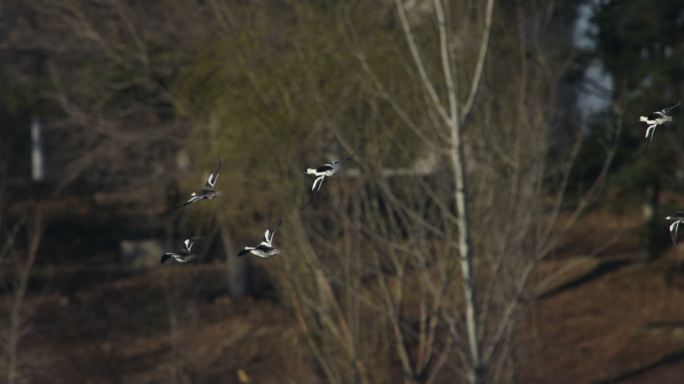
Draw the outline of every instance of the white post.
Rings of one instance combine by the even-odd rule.
[[[44,164],[43,142],[42,137],[42,125],[38,118],[34,117],[31,124],[31,163],[32,179],[35,183],[43,180],[45,175]]]

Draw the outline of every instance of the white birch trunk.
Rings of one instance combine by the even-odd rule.
[[[468,219],[467,184],[464,150],[462,140],[461,113],[465,118],[470,112],[477,93],[488,46],[493,8],[493,0],[487,0],[485,26],[476,64],[467,98],[463,108],[459,114],[459,99],[455,73],[456,65],[449,51],[449,33],[442,0],[433,0],[437,20],[440,40],[440,56],[447,90],[448,106],[445,107],[429,77],[406,15],[402,1],[395,0],[403,30],[418,72],[428,97],[449,131],[449,152],[455,187],[456,212],[458,232],[458,255],[460,263],[464,297],[466,332],[470,357],[469,380],[473,383],[483,383],[485,371],[481,355],[480,347],[474,260],[471,243],[471,227]]]
[[[44,155],[43,150],[42,127],[39,118],[33,118],[31,125],[31,141],[32,145],[31,156],[31,163],[32,179],[35,183],[43,180],[45,175],[44,168]]]

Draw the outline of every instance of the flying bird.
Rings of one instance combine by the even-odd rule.
[[[251,247],[247,246],[242,249],[238,254],[239,257],[246,255],[248,253],[259,257],[266,258],[279,254],[280,250],[277,249],[272,246],[273,237],[275,232],[281,224],[283,219],[281,217],[272,225],[265,231],[264,236],[264,240],[260,244],[255,247]]]
[[[210,174],[207,181],[205,185],[199,192],[195,192],[191,193],[190,198],[186,202],[179,206],[174,208],[177,209],[190,205],[194,204],[201,200],[206,199],[210,200],[216,197],[220,196],[220,192],[216,191],[215,188],[216,183],[223,162],[219,158],[215,171]]]
[[[640,122],[645,122],[648,126],[646,131],[645,138],[649,139],[649,145],[652,140],[655,132],[656,127],[667,124],[672,122],[672,118],[671,111],[678,107],[680,104],[679,102],[675,105],[655,112],[648,116],[640,116]]]
[[[193,238],[184,240],[184,248],[177,252],[168,252],[164,253],[161,257],[160,263],[165,263],[168,259],[172,258],[181,263],[185,263],[195,259],[197,255],[192,253],[192,250],[194,243],[198,238]]]
[[[666,217],[665,219],[668,220],[672,220],[673,222],[670,226],[669,228],[672,240],[674,245],[676,245],[678,227],[680,223],[684,222],[684,211],[676,211],[671,215]]]
[[[313,168],[307,168],[306,174],[310,175],[314,175],[316,178],[313,183],[311,189],[314,192],[308,204],[312,202],[322,187],[323,182],[326,177],[330,177],[336,174],[340,170],[343,163],[351,159],[350,157],[344,159],[330,162],[323,165],[315,169]]]

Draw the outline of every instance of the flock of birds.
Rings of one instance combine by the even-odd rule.
[[[648,145],[652,142],[656,127],[671,123],[673,119],[672,116],[672,111],[680,106],[680,102],[675,105],[655,112],[648,116],[640,116],[639,121],[648,124],[647,128],[645,138],[649,140]],[[680,210],[675,212],[672,214],[665,217],[665,219],[672,222],[669,228],[670,233],[673,244],[676,245],[677,235],[679,225],[684,221],[684,210]]]
[[[273,246],[273,236],[283,221],[283,216],[277,220],[265,231],[263,240],[257,246],[245,246],[237,255],[242,256],[249,254],[263,258],[267,258],[279,254],[280,250]],[[334,175],[341,169],[342,164],[350,158],[333,161],[316,168],[307,168],[306,174],[315,176],[311,189],[312,194],[306,208],[312,203],[321,189],[325,179]],[[175,209],[181,208],[195,204],[202,200],[210,200],[220,196],[220,192],[215,189],[223,161],[219,160],[215,169],[209,176],[207,182],[200,191],[191,193],[190,198]],[[672,111],[680,106],[680,102],[676,105],[657,111],[648,116],[640,116],[639,121],[647,124],[645,138],[649,140],[647,146],[651,143],[657,127],[672,123]],[[185,263],[195,259],[198,255],[191,250],[199,237],[185,239],[183,248],[176,252],[166,252],[161,257],[161,264],[172,258],[178,262]],[[669,228],[673,244],[676,244],[678,228],[680,224],[684,222],[684,209],[668,215],[665,219],[672,222]]]
[[[273,238],[276,231],[283,221],[283,217],[281,217],[265,230],[263,242],[262,240],[257,246],[245,246],[239,251],[238,256],[243,256],[249,254],[260,257],[267,258],[279,254],[281,251],[273,246]],[[317,168],[308,168],[306,174],[316,176],[311,188],[312,195],[305,207],[309,207],[321,189],[325,178],[333,176],[340,171],[343,163],[351,159],[350,157],[342,160],[333,161],[325,164]],[[215,170],[210,174],[204,187],[199,192],[192,192],[188,200],[174,209],[178,209],[195,204],[202,200],[210,200],[220,196],[220,191],[216,191],[216,185],[223,162],[219,159]],[[197,258],[198,254],[192,251],[194,244],[201,237],[192,237],[184,240],[184,247],[176,252],[165,252],[161,257],[161,264],[172,258],[179,263],[186,263]]]

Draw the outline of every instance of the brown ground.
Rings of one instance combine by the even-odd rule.
[[[74,265],[45,265],[36,267],[25,307],[24,336],[20,345],[20,372],[34,383],[198,383],[314,383],[315,368],[298,328],[285,307],[271,299],[248,299],[235,303],[227,297],[223,268],[217,264],[167,265],[142,272],[127,271],[109,267]],[[636,221],[603,214],[592,214],[571,232],[559,256],[545,262],[536,277],[538,298],[528,303],[518,331],[519,383],[684,383],[684,265],[677,260],[684,255],[684,247],[670,249],[661,259],[650,263],[640,263]],[[554,272],[557,278],[552,285],[545,278]],[[9,305],[9,296],[4,293],[3,302]]]
[[[521,383],[684,383],[684,276],[683,247],[669,249],[661,259],[650,263],[641,263],[636,220],[620,219],[604,214],[594,214],[577,225],[567,240],[568,245],[562,258],[546,261],[541,271],[553,272],[573,263],[586,266],[588,257],[576,257],[594,249],[605,248],[594,258],[599,266],[589,275],[575,279],[569,275],[569,284],[530,304],[529,312],[521,326],[520,339],[524,356],[520,373]],[[615,242],[609,246],[602,246],[600,241],[613,238]],[[664,222],[663,231],[668,230]]]

